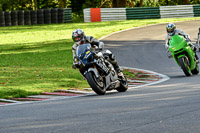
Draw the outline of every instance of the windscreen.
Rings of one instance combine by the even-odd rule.
[[[81,57],[81,55],[83,55],[85,53],[86,49],[90,49],[91,47],[91,46],[88,42],[87,44],[83,44],[78,46],[76,52],[76,56]]]

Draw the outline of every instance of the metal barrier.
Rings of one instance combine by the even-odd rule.
[[[91,9],[89,8],[85,8],[87,9],[84,9],[83,13],[84,17],[84,22],[91,22]]]
[[[159,7],[136,7],[134,8],[126,8],[126,12],[127,20],[136,19],[156,19],[160,18],[160,12]]]
[[[93,17],[95,17],[94,13],[92,11],[96,12],[96,10],[91,10],[90,8],[84,9],[84,22],[96,22],[105,21],[122,20],[141,19],[151,19],[168,18],[172,18],[191,17],[196,17],[200,16],[200,5],[178,5],[176,6],[169,6],[151,7],[143,7],[125,8],[98,8],[102,10],[100,10],[100,18],[102,18],[97,20],[99,21],[94,21]]]
[[[193,7],[194,17],[199,17],[200,15],[200,5],[194,5]]]
[[[193,9],[193,5],[178,5],[176,6],[160,6],[160,12],[161,18],[174,18],[189,17],[194,17]]]
[[[100,17],[100,21],[106,21],[121,20],[126,20],[126,8],[100,8]],[[85,8],[83,12],[84,14],[84,22],[97,22],[96,19],[98,19],[99,21],[99,18],[94,18],[96,17],[95,14],[97,13],[93,13],[92,15],[91,11],[91,10],[92,8],[86,8],[86,10]],[[94,11],[96,10],[92,10],[93,11]]]
[[[126,8],[101,8],[101,21],[106,21],[121,20],[126,20]]]
[[[64,11],[64,23],[68,22],[72,22],[72,12],[71,8],[65,8]]]

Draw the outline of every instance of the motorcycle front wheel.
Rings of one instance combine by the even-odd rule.
[[[128,82],[126,77],[124,75],[124,78],[120,80],[120,87],[119,87],[115,89],[119,92],[123,92],[127,91],[128,87]]]
[[[85,76],[88,82],[88,83],[94,92],[99,95],[103,95],[107,92],[106,91],[104,84],[103,79],[102,77],[97,78],[94,73],[90,72],[87,72]]]
[[[188,60],[187,56],[182,56],[184,57],[180,57],[178,60],[179,63],[182,69],[186,76],[191,76],[191,72],[189,64],[189,60]]]

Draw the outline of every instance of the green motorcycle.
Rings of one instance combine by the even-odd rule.
[[[169,44],[169,51],[170,51],[172,56],[176,62],[181,68],[185,74],[186,76],[197,75],[199,72],[199,68],[198,63],[195,57],[195,53],[194,52],[186,41],[183,36],[177,35],[175,35],[170,39]]]

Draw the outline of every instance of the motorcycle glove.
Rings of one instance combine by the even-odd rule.
[[[73,63],[72,68],[75,69],[76,69],[76,67]]]

